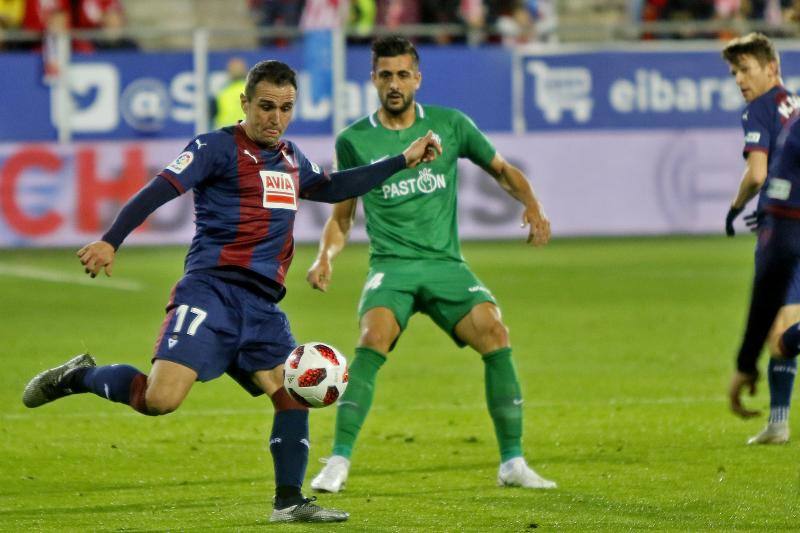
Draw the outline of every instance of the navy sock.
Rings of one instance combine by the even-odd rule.
[[[99,396],[118,403],[131,404],[131,389],[136,376],[145,376],[139,370],[129,365],[115,364],[114,365],[95,367],[81,370],[70,375],[71,381],[71,388],[76,392],[91,392]]]
[[[275,507],[280,508],[301,503],[302,496],[300,491],[306,471],[308,461],[309,445],[308,411],[301,409],[292,409],[275,412],[270,442],[270,450],[272,454],[275,474],[276,492]]]
[[[779,423],[788,421],[793,384],[797,370],[797,362],[796,358],[788,359],[782,359],[770,358],[768,366],[768,381],[770,392],[770,410],[769,423]]]

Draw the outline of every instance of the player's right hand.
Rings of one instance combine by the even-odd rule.
[[[78,250],[77,255],[87,274],[94,278],[101,269],[104,269],[106,275],[110,277],[112,274],[115,251],[114,247],[110,244],[104,241],[95,241],[90,243]]]
[[[757,387],[756,386],[758,374],[747,374],[736,370],[731,380],[728,391],[729,401],[731,410],[737,415],[743,418],[749,418],[761,415],[760,411],[747,409],[741,402],[741,396],[743,389],[747,388],[750,396],[755,395]]]
[[[548,243],[551,236],[551,229],[549,220],[541,208],[537,205],[525,209],[523,213],[521,226],[529,225],[529,234],[527,239],[527,243],[537,247],[542,246]]]
[[[726,216],[725,225],[725,231],[727,236],[732,237],[735,235],[735,230],[733,226],[733,223],[736,218],[743,210],[743,208],[738,208],[731,206]]]
[[[407,148],[403,152],[406,162],[407,168],[413,168],[421,163],[431,162],[442,153],[442,148],[438,136],[430,129],[426,135],[417,139]]]
[[[312,288],[319,290],[322,292],[326,292],[332,277],[332,273],[333,267],[329,260],[317,258],[308,271],[306,278]]]

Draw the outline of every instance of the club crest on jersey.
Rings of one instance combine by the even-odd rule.
[[[267,171],[261,170],[260,175],[263,186],[263,204],[264,208],[297,210],[297,203],[295,185],[291,175],[286,173],[273,171]]]
[[[175,160],[165,168],[176,174],[181,174],[193,161],[194,156],[192,152],[188,151],[185,151],[178,156]]]

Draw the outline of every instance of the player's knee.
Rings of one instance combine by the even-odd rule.
[[[180,405],[182,399],[176,397],[168,392],[166,393],[156,390],[148,389],[145,395],[145,401],[148,413],[148,414],[157,416],[169,414],[177,409]]]
[[[509,345],[509,329],[499,320],[491,320],[486,326],[481,335],[483,341],[487,346],[488,350],[503,348]]]
[[[767,347],[771,357],[775,359],[784,359],[788,356],[785,355],[785,348],[783,348],[782,335],[778,334],[771,334],[767,340]]]
[[[360,346],[372,349],[384,354],[388,352],[391,345],[394,340],[390,332],[381,328],[373,328],[367,327],[362,329],[361,335],[359,341]]]

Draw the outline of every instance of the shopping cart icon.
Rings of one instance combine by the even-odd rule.
[[[590,70],[582,67],[551,67],[541,61],[530,61],[527,65],[527,70],[535,79],[534,94],[534,102],[541,110],[546,121],[550,123],[557,123],[561,122],[564,112],[569,110],[577,123],[586,123],[591,117],[593,102],[591,97],[592,79]]]

